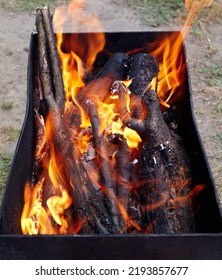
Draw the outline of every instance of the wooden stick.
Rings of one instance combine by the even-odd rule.
[[[102,182],[101,182],[104,186],[104,191],[106,199],[105,198],[107,208],[111,216],[116,227],[119,228],[119,222],[120,213],[117,204],[116,189],[116,185],[113,179],[113,175],[114,173],[111,164],[109,160],[108,152],[106,146],[106,141],[103,132],[100,131],[100,122],[98,114],[96,108],[95,104],[89,99],[87,100],[88,112],[92,127],[93,138],[95,145],[98,158],[99,162],[101,178]]]
[[[117,173],[116,177],[117,185],[117,195],[118,201],[121,207],[121,211],[122,217],[120,220],[120,224],[122,229],[122,233],[127,232],[129,219],[128,213],[130,194],[131,178],[132,164],[130,160],[130,155],[128,147],[125,139],[122,136],[122,140],[120,146],[120,147],[116,155],[117,165]]]
[[[48,51],[50,59],[50,64],[52,68],[52,76],[55,94],[55,99],[62,113],[64,109],[65,99],[63,80],[61,72],[61,66],[56,45],[55,37],[52,24],[51,16],[49,10],[50,9],[46,6],[41,9],[41,11],[43,24],[45,32],[48,49],[50,51]]]
[[[55,106],[55,103],[53,89],[51,78],[51,73],[47,49],[46,36],[42,20],[42,16],[41,11],[40,9],[37,9],[36,14],[36,26],[38,34],[38,56],[39,72],[43,93],[44,97],[49,105],[49,107],[51,107]]]

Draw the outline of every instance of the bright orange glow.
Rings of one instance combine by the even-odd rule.
[[[135,148],[137,148],[139,143],[142,141],[140,137],[136,131],[124,126],[122,123],[122,122],[119,118],[118,121],[113,121],[112,124],[112,133],[114,134],[118,134],[123,135],[126,140],[128,147],[132,149]]]
[[[115,104],[109,104],[102,102],[99,99],[97,102],[97,107],[98,115],[100,119],[101,126],[100,127],[100,134],[103,134],[103,131],[107,130],[112,125],[112,121],[118,116],[118,112],[117,114],[114,109],[115,108]]]
[[[129,87],[131,84],[133,80],[134,79],[129,79],[131,80],[126,80],[121,82],[125,85],[126,89],[126,93],[124,94],[125,98],[125,103],[126,105],[125,104],[128,113],[130,113],[131,109],[130,111],[130,97],[131,91],[130,93]]]

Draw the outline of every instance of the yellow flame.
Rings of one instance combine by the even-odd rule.
[[[122,122],[119,118],[117,121],[113,121],[112,124],[112,133],[114,134],[118,134],[123,135],[126,140],[127,144],[130,149],[137,148],[138,148],[139,143],[143,141],[141,139],[140,137],[136,131],[122,125],[124,124]]]
[[[46,203],[49,209],[52,216],[56,223],[62,226],[64,226],[65,219],[63,218],[64,212],[67,208],[69,208],[72,202],[72,200],[65,189],[63,189],[62,192],[62,196],[52,196],[48,199]],[[67,226],[67,223],[66,224]]]
[[[35,186],[32,186],[27,182],[25,186],[24,199],[25,202],[24,205],[21,218],[21,225],[23,233],[23,234],[27,234],[31,235],[36,234],[51,234],[55,233],[48,216],[46,211],[42,205],[42,195],[44,179],[40,180]]]
[[[181,50],[182,50],[183,44],[182,38],[175,33],[174,33],[165,37],[155,49],[151,53],[159,62],[158,85],[158,94],[160,101],[164,106],[169,107],[171,102],[172,104],[176,99],[180,98],[183,93],[184,95],[184,88],[185,70],[186,64],[184,63]],[[156,83],[155,79],[151,83],[154,88]]]

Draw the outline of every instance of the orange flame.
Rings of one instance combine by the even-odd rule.
[[[184,85],[183,87],[185,76],[185,67],[186,65],[183,60],[182,53],[183,42],[181,36],[175,33],[167,35],[164,40],[159,44],[157,48],[154,47],[154,49],[151,53],[159,62],[158,87],[158,95],[160,98],[160,103],[166,107],[170,107],[170,103],[172,103],[179,99],[184,92]],[[155,88],[155,81],[154,79],[152,87]]]
[[[183,87],[185,76],[185,64],[181,55],[181,52],[183,45],[184,40],[197,17],[201,10],[205,7],[209,7],[213,2],[213,0],[186,0],[185,5],[189,11],[188,16],[181,31],[181,37],[175,34],[170,35],[165,38],[158,47],[154,48],[154,49],[150,54],[156,58],[159,63],[158,86],[158,96],[159,94],[161,104],[166,107],[169,108],[171,104],[181,97],[184,91],[184,87]],[[156,88],[153,86],[154,90]]]
[[[55,31],[56,31],[57,47],[62,66],[62,72],[67,103],[66,104],[66,108],[68,107],[71,100],[80,108],[82,123],[81,127],[84,128],[89,126],[90,124],[85,112],[77,101],[76,96],[79,91],[83,88],[85,84],[83,80],[85,74],[91,70],[97,55],[104,48],[105,42],[105,37],[104,33],[99,33],[93,34],[87,33],[84,37],[84,44],[80,33],[74,33],[69,37],[67,41],[62,37],[63,28],[66,22],[71,20],[71,25],[77,26],[84,8],[84,0],[74,0],[67,6],[60,6],[56,8],[53,20]],[[102,30],[98,18],[89,16],[86,22],[81,22],[81,26],[89,31],[87,23],[90,23],[91,31],[95,32],[95,30]]]
[[[90,149],[92,134],[90,119],[83,105],[78,98],[85,86],[86,77],[93,68],[94,63],[99,52],[103,50],[105,45],[105,35],[102,30],[99,20],[94,16],[83,17],[84,0],[74,0],[67,6],[60,6],[55,11],[53,22],[56,33],[56,39],[58,52],[61,62],[62,73],[66,97],[64,116],[65,123],[72,111],[78,111],[80,121],[78,129],[69,128],[72,135],[73,145],[77,145],[81,155]],[[36,149],[35,157],[39,157],[44,170],[36,184],[25,183],[24,206],[21,219],[21,226],[24,234],[63,234],[69,232],[71,227],[73,233],[78,233],[86,221],[75,221],[75,225],[70,225],[69,217],[66,210],[71,206],[73,202],[68,191],[69,187],[62,173],[62,166],[54,150],[52,132],[52,121],[48,113],[45,125],[43,118],[39,114],[38,118],[44,129],[43,141]],[[178,99],[184,92],[185,67],[184,58],[182,54],[183,40],[201,8],[214,2],[209,0],[187,1],[185,6],[191,11],[182,30],[182,37],[172,33],[162,41],[158,39],[158,47],[154,46],[150,52],[159,62],[159,70],[158,78],[154,78],[148,87],[154,90],[158,87],[158,94],[162,105],[167,108]],[[136,96],[133,101],[129,89],[131,81],[117,81],[124,85],[125,90],[120,97],[117,93],[111,94],[102,101],[95,92],[92,98],[96,105],[100,123],[99,134],[120,134],[125,138],[130,152],[138,148],[141,139],[137,132],[125,126],[122,121],[126,115],[131,113],[132,103],[137,101]],[[140,226],[130,219],[127,212],[119,201],[115,198],[121,214],[126,223],[127,227],[133,226],[136,230],[141,231]],[[95,169],[86,163],[90,178],[97,189],[104,188],[99,181],[99,176]],[[74,33],[63,36],[64,28],[67,25],[81,27],[84,32],[93,31],[98,33],[86,33],[83,38],[82,33]],[[197,185],[187,196],[177,197],[175,201],[181,202],[191,196],[195,196],[204,186]],[[158,207],[166,201],[163,197],[153,205],[148,205],[146,210],[150,211]],[[147,227],[146,232],[150,232],[153,225],[151,224]],[[45,152],[46,142],[49,147],[49,152]],[[112,156],[114,162],[116,150]],[[150,44],[147,49],[150,50]],[[103,90],[101,86],[99,90]]]
[[[34,187],[32,186],[28,183],[25,184],[24,201],[25,201],[21,219],[21,225],[23,233],[24,234],[30,234],[28,235],[37,234],[52,234],[56,233],[53,228],[50,221],[47,213],[45,209],[42,204],[43,197],[43,187],[44,179],[43,179],[37,183]]]
[[[68,208],[71,205],[72,201],[66,190],[63,189],[62,192],[62,196],[52,196],[48,199],[46,203],[49,209],[52,216],[56,223],[64,227],[64,222],[67,227],[68,225],[66,222],[66,221],[63,216],[64,214],[64,210]]]

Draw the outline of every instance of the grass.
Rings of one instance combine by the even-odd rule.
[[[221,63],[220,65],[206,61],[202,67],[200,68],[199,72],[204,75],[207,85],[212,87],[214,86],[218,86],[222,85],[222,67]]]
[[[0,133],[3,135],[5,135],[5,140],[8,141],[17,141],[19,137],[20,133],[20,131],[22,130],[11,127],[0,127]]]
[[[0,152],[0,203],[1,205],[2,196],[4,191],[4,187],[5,187],[8,175],[8,174],[10,167],[13,155],[11,154],[5,154]]]
[[[157,0],[128,0],[128,3],[130,7],[131,7],[140,13],[143,21],[147,23],[152,26],[157,26],[163,24],[168,24],[175,18],[179,15],[184,7],[184,1],[178,0],[171,0],[167,1]]]
[[[13,105],[13,102],[10,102],[6,101],[4,102],[0,102],[0,108],[3,110],[7,111],[11,109],[12,109]]]
[[[35,10],[38,6],[47,5],[51,5],[59,1],[51,0],[0,0],[0,6],[12,9],[22,10],[32,12],[30,11],[35,11]],[[60,2],[62,2],[61,0]]]
[[[151,26],[168,25],[172,24],[177,18],[177,22],[183,24],[188,15],[188,11],[185,7],[185,0],[170,0],[166,1],[160,0],[126,0],[129,6],[135,10],[140,13],[142,20],[147,24]],[[198,21],[201,20],[206,23],[212,20],[216,21],[220,19],[220,15],[222,10],[222,6],[218,1],[214,1],[213,4],[208,7],[204,7],[199,13],[198,17],[195,20],[194,27]]]

